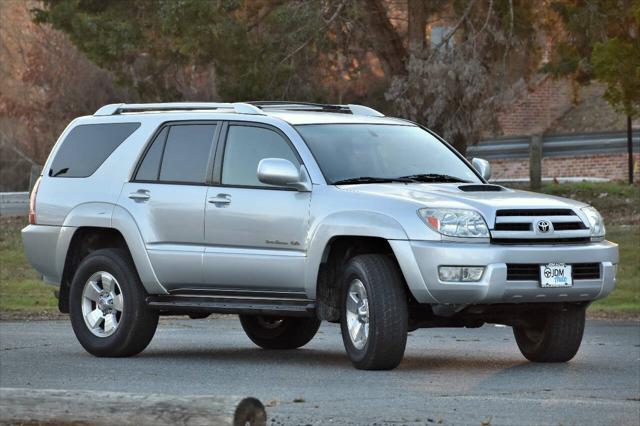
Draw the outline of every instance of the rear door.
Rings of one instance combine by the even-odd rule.
[[[204,250],[204,216],[208,181],[213,165],[212,159],[219,130],[218,122],[182,122],[166,124],[162,127],[148,147],[135,173],[132,181],[126,184],[119,201],[133,216],[142,234],[152,266],[161,284],[169,290],[203,285],[202,262]]]
[[[311,192],[299,192],[290,188],[276,187],[261,183],[257,178],[257,168],[259,161],[265,158],[284,158],[299,167],[303,164],[295,149],[285,135],[276,128],[256,123],[228,123],[223,130],[215,164],[213,182],[208,191],[205,218],[204,282],[210,289],[223,290],[304,292],[304,267],[306,256]]]

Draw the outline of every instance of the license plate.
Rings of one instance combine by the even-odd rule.
[[[540,266],[541,278],[541,287],[572,287],[572,267],[563,263],[550,263]]]

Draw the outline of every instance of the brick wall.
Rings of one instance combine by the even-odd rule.
[[[504,135],[528,135],[545,132],[551,124],[572,107],[573,94],[570,82],[566,79],[556,80],[547,75],[542,77],[539,81],[527,86],[521,83],[521,87],[514,89],[514,100],[506,105],[499,115],[498,120]]]
[[[616,180],[627,180],[628,176],[627,161],[627,153],[621,154],[608,154],[584,156],[560,157],[548,157],[543,159],[543,165],[542,176],[547,178],[564,177],[598,177]],[[504,159],[491,161],[492,179],[504,179],[529,178],[529,159]],[[635,171],[635,180],[639,179],[638,166],[640,162],[640,153],[634,153]]]

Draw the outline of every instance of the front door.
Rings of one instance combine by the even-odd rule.
[[[218,183],[208,189],[205,217],[205,227],[204,280],[208,287],[219,290],[304,292],[304,268],[307,246],[307,236],[311,193],[263,184],[257,179],[257,168],[259,161],[265,158],[281,158],[289,160],[300,168],[301,162],[294,148],[282,133],[271,127],[255,124],[230,124],[225,128],[226,142],[218,148],[214,178]]]
[[[161,284],[168,290],[203,286],[202,263],[204,249],[204,218],[207,189],[206,182],[212,168],[212,156],[217,123],[181,124],[176,123],[163,128],[148,148],[131,182],[125,184],[119,203],[132,214],[142,234],[152,266]]]

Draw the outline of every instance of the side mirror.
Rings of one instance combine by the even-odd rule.
[[[267,158],[261,160],[258,165],[257,172],[257,176],[259,181],[266,184],[283,187],[291,187],[303,192],[307,192],[311,190],[311,186],[307,175],[303,167],[298,168],[289,160],[278,158]]]
[[[478,158],[473,158],[472,160],[472,164],[475,169],[479,172],[484,179],[488,181],[490,179],[491,175],[491,168],[490,163],[486,160]]]

